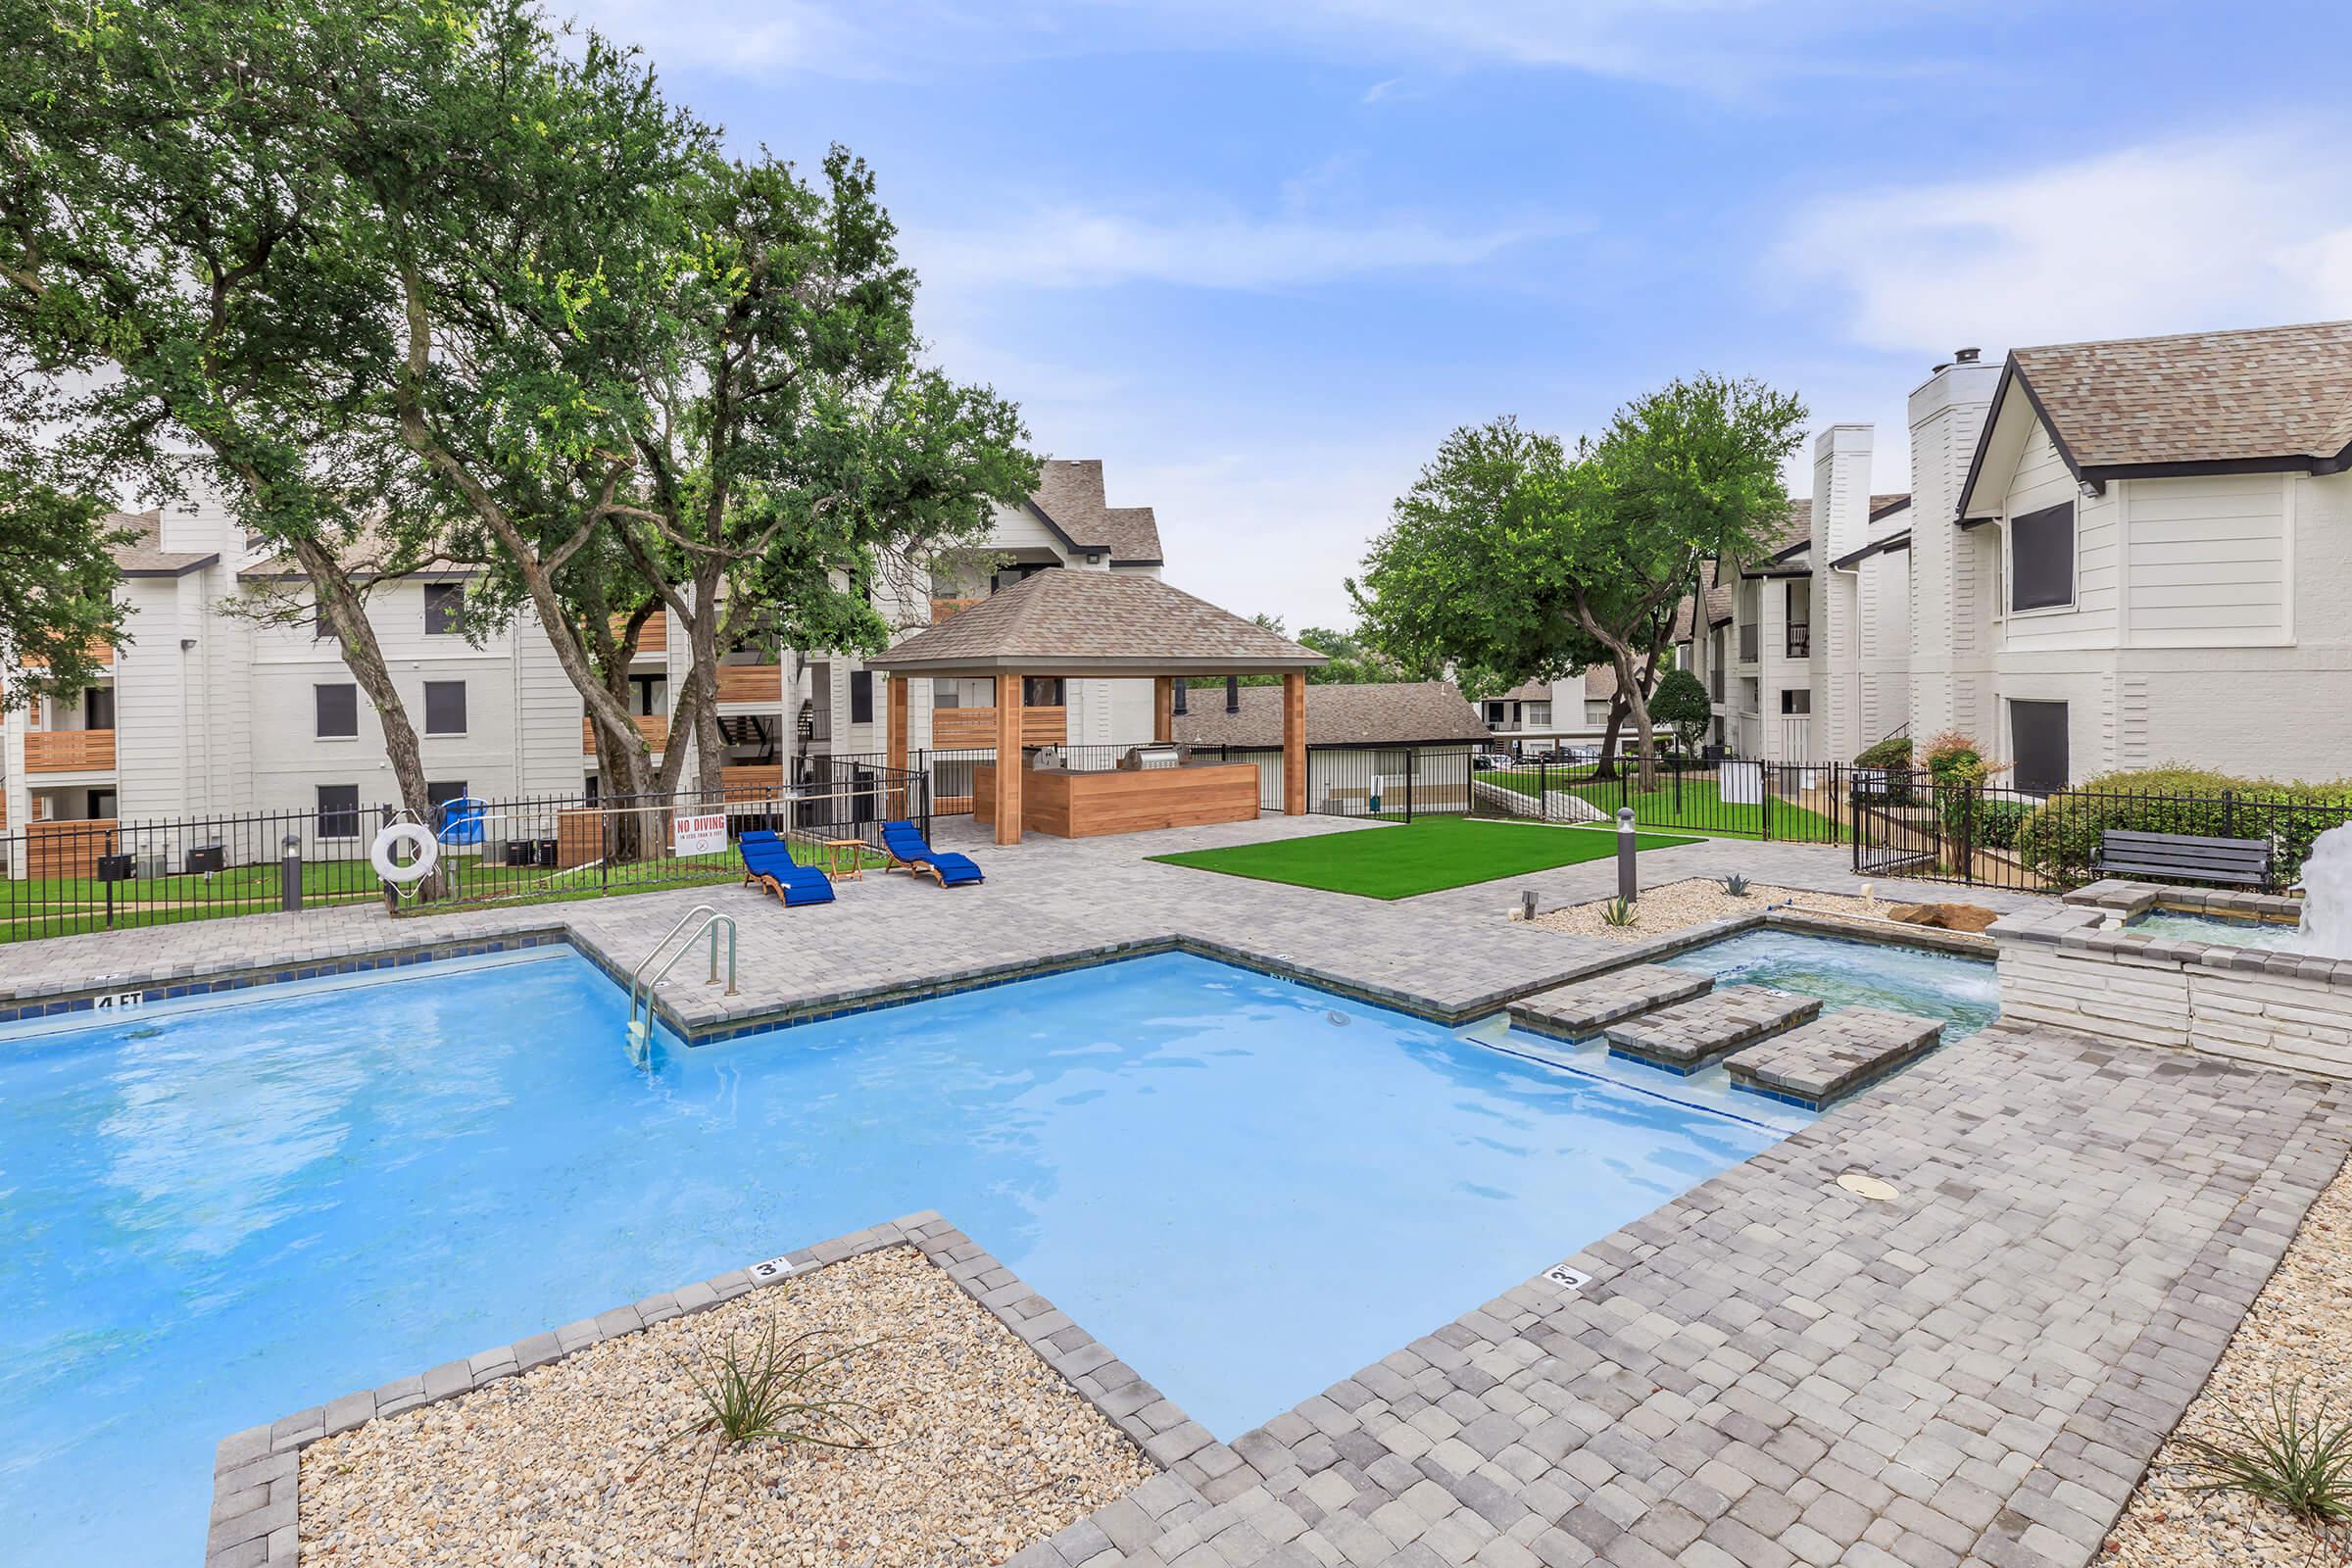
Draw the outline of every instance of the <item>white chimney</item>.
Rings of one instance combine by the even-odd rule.
[[[1957,501],[2001,373],[1999,365],[1983,364],[1977,350],[1962,349],[1910,395],[1908,408],[1913,504],[1911,510],[1911,586],[1912,700],[1910,729],[1916,745],[1945,729],[1960,728],[1975,733],[1987,716],[1982,710],[1989,654],[1978,634],[1992,581],[1981,568],[1981,545],[1957,526]]]

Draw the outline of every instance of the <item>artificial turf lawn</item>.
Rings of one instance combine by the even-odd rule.
[[[1611,857],[1616,851],[1616,830],[1447,817],[1426,817],[1407,825],[1383,829],[1342,830],[1308,837],[1151,858],[1160,862],[1383,900],[1393,900]],[[1637,847],[1644,851],[1692,843],[1690,838],[1638,832]]]
[[[1622,805],[1634,806],[1639,825],[1670,827],[1696,833],[1761,837],[1764,825],[1763,808],[1755,805],[1725,805],[1714,778],[1685,775],[1679,799],[1671,780],[1648,792],[1632,791],[1617,779],[1597,779],[1555,771],[1547,778],[1553,792],[1573,793],[1610,814]],[[1817,811],[1778,797],[1771,806],[1772,838],[1812,843],[1837,843],[1840,836],[1837,825]],[[1480,773],[1476,777],[1532,798],[1538,791],[1539,774],[1532,767]]]

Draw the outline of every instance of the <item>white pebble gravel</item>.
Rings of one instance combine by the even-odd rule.
[[[1534,923],[1547,929],[1630,944],[1734,915],[1761,913],[1770,906],[1791,899],[1810,910],[1886,917],[1893,906],[1882,901],[1752,883],[1745,897],[1735,898],[1717,881],[1702,877],[1642,889],[1637,902],[1638,923],[1628,927],[1611,926],[1601,918],[1607,900],[1574,906],[1539,914]]]
[[[2280,1263],[2239,1326],[2215,1370],[2136,1491],[2107,1544],[2101,1562],[2128,1568],[2296,1568],[2352,1561],[2352,1538],[2323,1542],[2286,1510],[2231,1493],[2199,1492],[2180,1438],[2235,1439],[2225,1412],[2231,1409],[2258,1419],[2269,1413],[2272,1392],[2301,1384],[2301,1406],[2307,1414],[2322,1400],[2335,1420],[2352,1416],[2352,1165],[2347,1166],[2313,1205]]]
[[[887,1568],[996,1564],[1150,1479],[1155,1470],[1132,1443],[998,1320],[911,1248],[897,1248],[849,1259],[704,1312],[607,1342],[545,1367],[311,1445],[300,1461],[299,1546],[303,1568],[631,1568],[636,1565]],[[704,1411],[687,1370],[730,1342],[749,1349],[772,1317],[779,1343],[809,1329],[827,1329],[826,1347],[878,1342],[821,1376],[827,1396],[872,1407],[855,1418],[877,1446],[861,1452],[763,1442],[718,1450],[710,1437],[684,1436]],[[691,1526],[706,1470],[710,1475],[698,1529]]]

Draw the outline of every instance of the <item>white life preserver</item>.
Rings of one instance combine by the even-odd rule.
[[[439,848],[435,836],[418,822],[402,821],[389,824],[379,831],[372,843],[370,858],[373,868],[382,880],[403,885],[421,880],[431,872],[437,861]],[[417,857],[411,862],[403,866],[392,858],[393,848],[404,843],[414,846]]]

